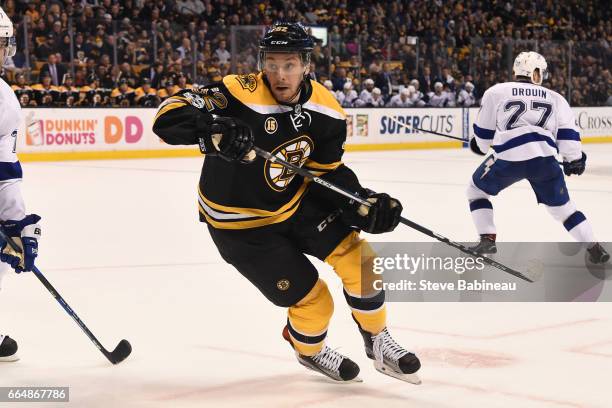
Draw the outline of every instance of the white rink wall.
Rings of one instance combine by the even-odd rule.
[[[186,148],[182,146],[170,146],[164,143],[151,131],[156,109],[51,109],[24,109],[23,123],[19,130],[17,142],[17,150],[22,161],[89,159],[138,158],[192,156],[199,155],[197,148]],[[471,136],[472,125],[478,113],[478,108],[420,108],[382,109],[347,109],[347,150],[382,150],[448,148],[462,148],[462,143],[414,130],[415,127],[465,138]],[[584,142],[612,142],[612,107],[585,107],[573,109]]]

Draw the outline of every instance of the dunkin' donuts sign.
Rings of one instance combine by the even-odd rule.
[[[60,110],[50,109],[41,109],[37,110],[31,109],[25,116],[25,145],[35,147],[52,147],[99,146],[123,144],[131,145],[138,144],[143,138],[144,125],[142,119],[135,115],[122,114],[120,110],[116,110],[117,114],[105,114],[99,110]],[[53,114],[55,110],[59,114]]]

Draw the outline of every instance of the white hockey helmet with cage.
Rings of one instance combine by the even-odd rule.
[[[2,8],[0,8],[0,49],[4,54],[5,57],[11,57],[15,55],[16,51],[16,41],[14,35],[14,30],[12,22],[6,14]]]
[[[516,76],[521,76],[529,78],[531,82],[537,85],[541,85],[543,81],[548,78],[547,63],[544,57],[538,53],[531,51],[527,52],[521,52],[515,59],[513,67],[513,74]],[[534,74],[537,69],[540,73],[538,82],[534,79]]]

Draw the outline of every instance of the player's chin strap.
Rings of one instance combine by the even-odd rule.
[[[459,243],[452,241],[445,237],[432,231],[429,229],[403,217],[399,217],[401,223],[437,240],[457,249],[476,258],[480,258],[487,264],[503,271],[528,282],[533,282],[539,279],[541,275],[541,270],[533,269],[528,269],[524,274],[483,255]],[[317,176],[302,168],[288,162],[254,145],[253,149],[257,155],[273,163],[277,163],[305,178],[307,178],[320,185],[359,203],[366,206],[370,207],[372,203],[356,194],[346,190]]]

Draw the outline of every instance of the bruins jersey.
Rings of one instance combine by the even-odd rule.
[[[211,120],[213,115],[240,118],[252,128],[256,146],[271,152],[289,162],[303,167],[319,176],[345,166],[341,163],[346,135],[345,113],[330,92],[319,83],[309,80],[303,84],[298,102],[290,105],[280,104],[274,99],[263,76],[259,73],[246,75],[228,75],[219,83],[179,91],[161,104],[154,121],[153,131],[169,144],[198,144],[198,135],[203,123]],[[240,229],[260,227],[284,221],[294,214],[308,189],[308,181],[279,165],[260,158],[249,164],[226,161],[216,156],[205,157],[199,185],[198,197],[200,220],[220,229]]]

